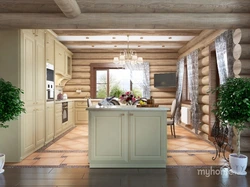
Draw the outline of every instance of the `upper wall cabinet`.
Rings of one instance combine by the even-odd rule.
[[[55,41],[55,70],[56,74],[59,74],[65,77],[70,78],[71,78],[72,60],[72,53],[66,49],[66,47],[62,45],[59,41]]]
[[[46,31],[46,38],[45,36],[46,44],[45,42],[46,46],[45,46],[46,48],[46,63],[49,63],[54,65],[55,63],[55,36],[54,36],[48,31]]]

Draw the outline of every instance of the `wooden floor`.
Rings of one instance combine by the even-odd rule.
[[[89,169],[87,157],[88,144],[87,140],[88,134],[86,126],[78,126],[50,145],[31,155],[19,163],[7,163],[3,174],[0,174],[0,187],[7,186],[30,187],[121,187],[163,187],[167,186],[172,187],[194,187],[198,186],[207,187],[224,187],[233,186],[245,187],[250,186],[250,178],[246,176],[240,176],[232,175],[229,171],[227,163],[223,158],[219,158],[214,161],[211,159],[214,154],[214,147],[210,144],[200,139],[195,135],[179,126],[176,127],[177,138],[173,138],[168,131],[167,150],[167,164],[166,169]],[[246,171],[250,172],[250,168]]]
[[[41,166],[54,167],[61,167],[88,166],[88,126],[82,125],[77,127],[67,133],[59,139],[48,146],[32,154],[21,162],[19,163],[6,163],[6,166],[18,166],[22,167],[26,166],[43,167]],[[176,131],[177,137],[175,138],[171,135],[169,129],[167,131],[167,151],[166,155],[167,159],[167,166],[208,166],[212,165],[219,166],[223,165],[227,163],[223,158],[217,158],[216,160],[212,160],[212,157],[215,156],[215,150],[214,146],[203,140],[199,138],[194,134],[188,131],[180,126],[176,126]]]
[[[7,168],[4,174],[0,174],[0,187],[6,186],[31,187],[167,187],[165,186],[174,187],[231,187],[247,187],[250,183],[250,177],[242,176],[230,175],[227,169],[220,170],[219,168],[213,168],[175,167],[177,168],[157,169],[100,169],[78,168]],[[248,174],[250,171],[248,168]]]

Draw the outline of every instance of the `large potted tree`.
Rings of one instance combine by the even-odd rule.
[[[15,87],[12,83],[1,78],[0,79],[0,128],[6,128],[9,126],[5,123],[8,121],[16,119],[22,112],[25,112],[24,103],[21,99],[20,96],[24,92],[19,88]],[[5,162],[5,154],[1,153],[1,149],[0,152],[0,173],[3,173],[4,171],[3,167]]]
[[[217,100],[215,104],[215,108],[213,111],[215,115],[220,121],[221,125],[225,126],[229,126],[233,127],[235,133],[236,139],[236,145],[237,149],[236,152],[238,153],[233,153],[229,155],[229,160],[231,169],[230,171],[236,174],[241,175],[247,175],[245,170],[247,166],[248,158],[246,155],[241,154],[240,149],[240,139],[241,133],[244,129],[248,127],[246,123],[250,121],[250,78],[228,78],[225,83],[221,85],[215,89],[217,92],[218,96]]]

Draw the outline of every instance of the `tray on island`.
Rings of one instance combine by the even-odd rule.
[[[137,105],[137,107],[158,107],[160,105],[156,104],[148,104],[144,105]]]

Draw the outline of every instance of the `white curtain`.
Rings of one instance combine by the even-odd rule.
[[[216,55],[217,61],[217,65],[220,83],[221,84],[225,83],[226,79],[230,77],[234,77],[233,68],[234,59],[233,56],[233,46],[234,48],[233,39],[233,30],[228,30],[216,38],[215,43]],[[234,135],[232,127],[229,126],[228,129],[228,141],[229,145],[232,145],[232,140]]]
[[[198,130],[200,123],[200,114],[198,100],[198,87],[199,83],[198,62],[198,50],[196,50],[187,56],[187,65],[188,81],[188,85],[191,101],[192,122],[192,124],[195,129],[195,133],[198,134]]]
[[[176,109],[175,120],[178,124],[179,123],[181,115],[180,111],[181,107],[181,101],[183,85],[184,71],[184,58],[182,58],[177,64],[177,81],[176,98]]]
[[[150,98],[150,69],[149,64],[148,62],[144,62],[140,64],[125,63],[125,69],[129,69],[131,73],[131,81],[133,82],[132,76],[132,72],[135,71],[141,70],[143,73],[143,78],[141,84],[143,95],[143,97]]]

